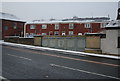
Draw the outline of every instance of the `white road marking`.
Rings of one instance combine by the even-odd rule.
[[[30,60],[33,60],[25,57],[23,57],[10,54],[7,55],[11,56],[16,57],[23,59],[32,61]]]
[[[1,76],[0,75],[0,79],[7,79],[5,78]]]
[[[70,52],[72,53],[65,51],[67,52],[60,52],[67,55],[73,55],[82,56],[83,57],[87,55],[76,53],[74,53]]]
[[[52,66],[63,68],[76,71],[82,72],[90,74],[97,75],[110,78],[116,79],[120,80],[120,78],[112,76],[101,74],[93,72],[91,72],[83,70],[73,68],[64,66],[53,64],[49,64]]]
[[[0,75],[0,80],[11,81],[7,79],[1,76]]]

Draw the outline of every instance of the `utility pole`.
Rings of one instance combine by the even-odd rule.
[[[118,3],[118,9],[117,20],[120,20],[120,0]]]

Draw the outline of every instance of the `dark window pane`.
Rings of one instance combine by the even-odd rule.
[[[8,26],[6,26],[5,25],[4,30],[8,30]]]

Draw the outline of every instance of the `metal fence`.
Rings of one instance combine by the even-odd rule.
[[[48,47],[60,49],[71,50],[80,51],[84,51],[85,49],[85,38],[87,37],[83,36],[74,37],[70,36],[72,37],[68,36],[66,37],[43,37],[42,40],[42,46],[44,47]]]

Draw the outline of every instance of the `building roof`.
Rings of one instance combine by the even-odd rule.
[[[51,24],[64,23],[90,23],[94,22],[92,23],[105,22],[109,22],[109,20],[105,20],[101,21],[94,20],[90,19],[92,20],[88,19],[84,19],[86,20],[61,20],[57,21],[59,20],[49,21],[39,21],[41,20],[30,22],[25,23],[28,24]]]
[[[12,14],[0,12],[0,19],[10,20],[14,21],[18,21],[25,22],[25,20],[20,20],[19,18]]]
[[[110,21],[108,25],[107,24],[106,28],[120,28],[120,20],[113,20],[111,21]]]
[[[92,17],[82,18],[72,17],[74,18],[66,19],[61,20],[64,21],[69,21],[73,20],[76,21],[77,20],[78,21],[82,21],[91,20],[99,22],[110,20],[110,18],[108,17]]]
[[[28,22],[25,24],[51,24],[64,23],[80,23],[80,21],[35,21],[33,22]],[[90,22],[94,22],[92,21],[81,21],[81,23],[85,22],[83,23],[87,22],[85,23]]]

